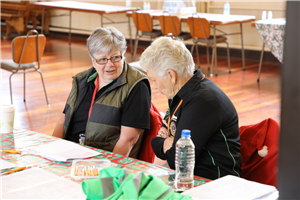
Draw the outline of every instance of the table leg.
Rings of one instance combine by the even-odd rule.
[[[241,37],[242,53],[242,57],[243,67],[244,72],[246,70],[245,67],[245,58],[244,51],[243,36],[242,23],[240,23],[240,27]]]
[[[42,19],[41,30],[41,34],[43,34],[44,24],[44,16],[45,8],[43,8],[42,11]]]
[[[100,14],[100,24],[101,22],[100,27],[103,27],[103,16],[104,15]]]
[[[131,30],[130,17],[128,17],[128,25],[129,29],[130,41],[130,46],[131,56],[133,60],[133,53],[132,40]]]
[[[71,16],[72,12],[73,11],[70,11],[69,24],[69,45],[71,45],[71,24],[72,14]]]
[[[216,34],[216,25],[214,25],[214,45],[215,59],[215,75],[217,76],[218,75],[217,68],[217,49]],[[212,69],[210,70],[213,70],[213,66]]]
[[[263,44],[261,54],[259,66],[258,75],[257,82],[259,82],[260,75],[262,63],[264,51],[265,45],[264,41]]]

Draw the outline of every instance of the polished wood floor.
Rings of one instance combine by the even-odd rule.
[[[89,57],[85,43],[85,39],[81,38],[72,38],[72,44],[69,46],[67,37],[47,36],[47,43],[44,55],[41,64],[41,70],[43,74],[49,101],[50,107],[47,106],[39,74],[37,73],[27,73],[26,78],[26,102],[23,101],[23,74],[12,75],[13,101],[16,109],[15,116],[15,127],[27,129],[51,135],[59,116],[63,109],[71,87],[72,76],[85,69],[91,67],[91,61]],[[205,56],[200,56],[201,70],[212,80],[229,96],[236,108],[239,116],[239,126],[256,123],[266,118],[273,118],[280,123],[281,87],[281,65],[278,63],[263,63],[261,77],[261,81],[257,84],[258,61],[246,60],[246,71],[242,71],[242,62],[240,58],[231,58],[232,73],[228,74],[227,58],[218,58],[218,76],[209,77]],[[10,104],[9,83],[9,79],[10,73],[1,69],[1,104]],[[167,99],[155,89],[152,89],[152,101],[160,111],[166,112],[167,108]],[[1,40],[1,59],[11,59],[11,40]],[[127,61],[131,63],[131,57],[130,53],[126,53]],[[139,47],[138,56],[143,51],[143,47]]]

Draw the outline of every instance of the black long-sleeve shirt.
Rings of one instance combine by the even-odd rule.
[[[240,151],[240,143],[238,121],[238,116],[235,107],[225,93],[213,82],[207,78],[202,79],[203,75],[201,70],[196,70],[193,77],[185,84],[169,103],[169,107],[170,115],[166,115],[165,120],[168,121],[168,118],[173,115],[170,125],[170,134],[174,136],[174,141],[172,147],[164,155],[163,148],[164,138],[156,137],[152,139],[152,147],[157,157],[167,161],[171,169],[175,169],[175,152],[176,142],[180,139],[182,130],[187,129],[191,130],[191,138],[195,146],[195,165],[194,174],[198,176],[204,177],[212,180],[229,174],[233,175],[240,176],[242,163]],[[181,100],[182,104],[178,107]],[[175,113],[173,112],[179,107]]]

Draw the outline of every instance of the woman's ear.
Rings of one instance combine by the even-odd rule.
[[[172,83],[172,84],[176,84],[177,78],[177,74],[174,70],[170,69],[168,70],[167,71],[167,75],[170,79]]]

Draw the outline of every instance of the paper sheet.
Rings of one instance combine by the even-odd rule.
[[[38,168],[31,168],[25,170],[1,177],[2,179],[2,198],[5,199],[56,199],[60,198],[67,199],[85,199],[86,197],[82,190],[81,185],[72,181],[56,175],[52,173],[42,169]]]
[[[9,162],[2,159],[0,159],[1,160],[0,169],[0,170],[14,167],[16,167],[18,166],[14,164]]]
[[[230,175],[228,175],[208,183],[199,186],[186,191],[181,194],[190,195],[194,199],[241,199],[245,200],[260,199],[270,199],[274,199],[278,198],[278,193],[277,189],[273,186],[262,184],[256,182],[245,180],[245,179]]]
[[[57,140],[46,144],[31,148],[30,148],[25,151],[45,157],[48,159],[58,161],[70,161],[76,159],[82,159],[95,156],[100,154],[102,154],[98,152],[85,147],[75,143],[65,140]]]

